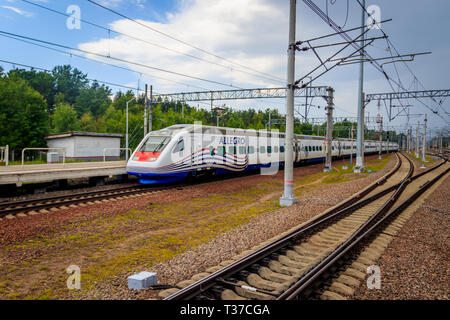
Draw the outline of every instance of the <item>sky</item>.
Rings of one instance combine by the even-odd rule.
[[[85,0],[0,0],[0,31],[59,44],[67,48],[55,47],[59,52],[6,37],[0,33],[0,60],[49,69],[62,64],[70,64],[88,74],[88,78],[143,90],[145,83],[152,85],[155,93],[167,93],[245,88],[286,87],[289,10],[289,0],[92,0],[136,21],[132,21]],[[389,76],[407,90],[450,89],[450,18],[450,2],[446,0],[420,1],[416,0],[378,1],[366,0],[366,7],[378,6],[381,20],[393,19],[381,25],[394,47],[389,46],[385,39],[376,40],[366,48],[371,57],[378,58],[396,54],[394,48],[401,54],[433,52],[427,55],[416,56],[414,61],[385,64],[383,68]],[[334,115],[338,117],[356,117],[357,103],[359,64],[334,67],[312,83],[318,86],[330,86],[334,88],[335,106]],[[419,120],[423,124],[424,113],[428,115],[428,129],[435,133],[443,128],[450,129],[449,102],[445,99],[439,104],[428,99],[416,100],[402,100],[402,105],[411,105],[409,124],[415,129]],[[358,27],[361,22],[361,8],[356,0],[313,0],[316,4],[344,29]],[[300,0],[297,0],[296,40],[306,40],[334,32],[331,28]],[[391,81],[392,88],[381,72],[366,62],[364,72],[364,90],[365,94],[404,91]],[[258,109],[275,108],[285,115],[285,99],[227,100],[226,105],[238,109],[254,108]],[[309,50],[296,53],[296,79],[300,78],[321,64],[313,52]],[[405,112],[388,122],[387,107],[381,100],[380,112],[384,119],[384,125],[399,130],[406,127],[407,119]],[[308,118],[325,118],[325,100],[316,96]],[[316,49],[321,59],[327,59],[343,46]],[[378,112],[377,102],[373,101],[366,106],[366,116],[375,117]],[[337,36],[313,42],[314,46],[344,41]],[[296,117],[304,113],[304,98],[296,98]],[[69,15],[79,12],[81,21],[47,10],[32,3]],[[372,29],[366,37],[382,37],[380,30]],[[127,88],[110,85],[113,92]],[[0,62],[6,71],[14,65]],[[209,103],[191,103],[208,109]],[[346,49],[337,58],[352,53]],[[353,38],[359,35],[357,30],[349,33]],[[325,70],[319,68],[314,76]],[[376,123],[370,123],[367,127],[374,127]],[[105,58],[91,53],[112,57]],[[215,106],[225,103],[217,101]],[[80,52],[69,48],[84,50]]]

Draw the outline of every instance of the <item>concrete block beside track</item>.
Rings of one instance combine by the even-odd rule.
[[[137,290],[149,288],[149,287],[154,285],[158,282],[157,281],[156,273],[143,271],[143,272],[138,273],[128,277],[128,288],[131,289]]]

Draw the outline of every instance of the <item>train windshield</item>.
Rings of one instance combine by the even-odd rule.
[[[163,150],[170,141],[171,137],[165,136],[150,136],[147,140],[142,146],[139,151],[144,152],[162,152]]]

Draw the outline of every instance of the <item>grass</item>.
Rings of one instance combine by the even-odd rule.
[[[428,156],[428,155],[425,156],[426,162],[422,160],[422,156],[420,155],[417,157],[415,153],[416,152],[408,153],[408,155],[412,158],[413,158],[424,165],[424,166],[428,166],[432,165],[435,161],[432,156]]]
[[[181,201],[162,204],[152,204],[140,209],[133,208],[115,216],[91,218],[87,221],[75,223],[71,221],[61,228],[47,235],[39,235],[5,247],[0,253],[0,260],[16,252],[31,253],[40,252],[39,260],[32,258],[5,266],[0,269],[0,284],[8,282],[7,286],[0,287],[0,298],[52,299],[63,298],[69,295],[77,297],[89,297],[99,284],[120,275],[145,270],[159,262],[163,262],[209,241],[219,235],[247,223],[253,218],[263,213],[279,209],[279,195],[282,191],[283,184],[281,179],[273,179],[236,191],[203,196]],[[359,175],[353,174],[352,167],[335,166],[334,170],[329,173],[320,172],[304,176],[297,177],[294,185],[296,195],[320,186],[358,179],[368,174]],[[65,270],[72,263],[81,267],[81,290],[69,292],[66,286],[68,275]],[[389,160],[389,156],[382,159],[370,161],[367,166],[374,171],[382,169]]]

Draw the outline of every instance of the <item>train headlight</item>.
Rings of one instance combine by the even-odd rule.
[[[153,162],[157,160],[157,157],[149,157],[147,161],[152,162]]]

